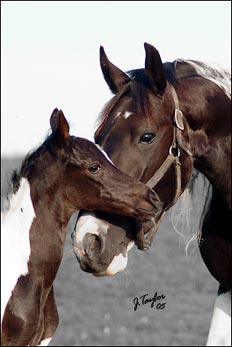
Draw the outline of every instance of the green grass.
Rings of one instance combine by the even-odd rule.
[[[170,220],[170,213],[167,213],[149,251],[143,252],[134,247],[130,252],[128,266],[124,272],[113,277],[96,278],[90,274],[85,273],[80,269],[72,250],[71,243],[71,233],[76,215],[71,218],[68,228],[65,247],[64,256],[55,281],[55,290],[60,322],[58,328],[50,346],[180,346],[198,346],[205,345],[217,290],[217,282],[212,278],[201,259],[197,245],[191,257],[185,255],[184,245],[180,242],[180,238],[173,229]],[[138,307],[137,311],[134,311],[133,298],[148,293],[151,298],[155,292],[165,295],[166,308],[162,310],[152,309],[148,304]],[[15,158],[14,162],[2,159],[2,195],[6,194],[6,176],[20,160]]]

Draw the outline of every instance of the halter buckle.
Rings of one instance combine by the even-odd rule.
[[[179,148],[175,147],[172,145],[171,145],[169,149],[169,155],[171,155],[175,157],[180,157],[180,152]]]
[[[175,109],[174,120],[176,125],[180,130],[184,130],[183,114],[181,110],[177,109]]]

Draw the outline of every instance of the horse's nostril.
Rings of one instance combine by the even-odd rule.
[[[89,258],[93,258],[94,256],[98,255],[103,252],[104,246],[103,238],[95,234],[87,233],[84,238],[83,241],[83,250],[85,253]]]

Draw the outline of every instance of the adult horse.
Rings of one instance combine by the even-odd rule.
[[[2,279],[1,296],[2,346],[32,346],[40,344],[46,345],[52,337],[58,324],[58,315],[53,292],[53,283],[62,258],[67,224],[73,212],[81,208],[94,209],[131,216],[145,221],[151,217],[155,211],[155,204],[159,205],[157,195],[140,182],[119,171],[91,141],[69,135],[69,125],[62,112],[55,109],[50,118],[52,133],[37,150],[28,155],[23,162],[20,171],[13,174],[12,183],[13,187],[10,195],[8,208],[2,217],[2,230],[1,271]],[[99,236],[98,243],[102,242]]]
[[[123,171],[140,180],[156,190],[163,204],[162,212],[154,218],[154,225],[144,238],[140,233],[134,233],[134,239],[141,250],[149,245],[165,212],[174,205],[189,183],[193,168],[202,173],[209,180],[212,190],[210,200],[205,207],[201,231],[198,236],[201,255],[209,271],[219,283],[218,296],[215,303],[215,308],[207,344],[230,345],[231,260],[231,228],[230,224],[231,198],[231,117],[230,78],[229,73],[215,69],[198,61],[180,59],[163,64],[159,52],[152,45],[145,43],[146,56],[144,69],[136,69],[125,73],[109,61],[102,46],[100,50],[100,60],[102,72],[109,87],[115,95],[107,104],[102,112],[99,125],[95,133],[95,142],[103,148],[113,162]],[[129,218],[118,221],[116,217],[103,214],[81,213],[73,235],[73,245],[83,250],[85,235],[88,231],[88,226],[92,222],[94,232],[103,235],[107,239],[111,239],[118,235],[118,252],[127,256],[126,247],[133,239],[126,236],[124,230],[132,232],[133,222]],[[78,255],[81,266],[88,261],[88,254]],[[79,245],[76,245],[77,235],[80,230]],[[126,262],[116,269],[121,272]],[[114,253],[115,248],[108,250]],[[93,250],[90,257],[94,257]]]

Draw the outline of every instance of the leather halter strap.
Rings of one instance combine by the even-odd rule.
[[[175,177],[176,183],[176,187],[175,194],[171,203],[165,208],[167,209],[173,205],[174,205],[177,200],[181,194],[181,167],[180,156],[179,145],[177,140],[178,136],[178,131],[184,131],[183,115],[179,107],[179,102],[177,94],[173,86],[169,85],[170,89],[173,99],[175,107],[173,123],[174,123],[173,130],[173,139],[171,147],[169,149],[169,153],[165,160],[160,167],[155,173],[149,180],[146,184],[149,188],[153,189],[157,183],[161,180],[173,163],[174,167]],[[188,150],[183,149],[187,154],[192,155]]]
[[[137,237],[137,247],[142,250],[145,250],[149,248],[152,242],[154,236],[158,229],[160,223],[166,211],[173,205],[174,205],[181,194],[181,171],[180,152],[179,147],[187,154],[191,156],[190,146],[186,143],[182,141],[181,133],[184,129],[183,115],[179,107],[179,102],[177,94],[173,86],[172,85],[168,85],[171,94],[173,98],[175,108],[174,112],[173,127],[173,138],[171,146],[170,146],[168,155],[165,160],[160,167],[155,173],[149,180],[146,184],[150,189],[154,189],[156,185],[164,176],[170,167],[174,164],[174,170],[176,185],[175,193],[173,198],[171,202],[167,205],[158,218],[158,220],[156,223],[155,217],[151,218],[152,226],[148,225],[149,231],[142,229],[138,232]]]

